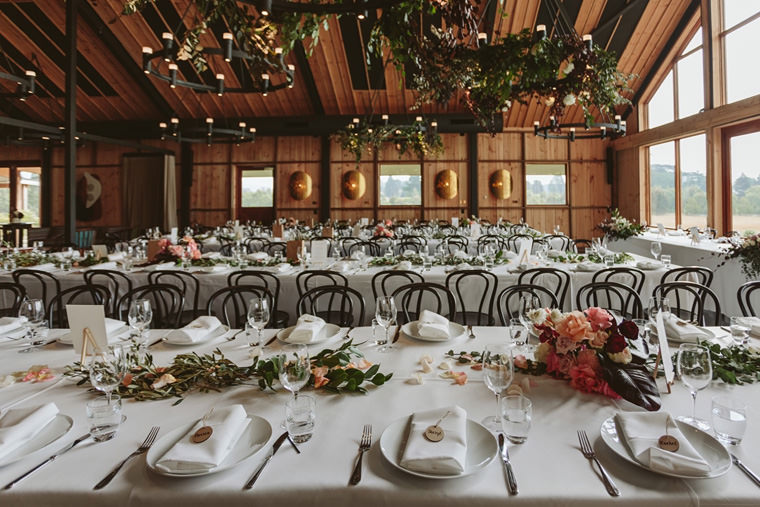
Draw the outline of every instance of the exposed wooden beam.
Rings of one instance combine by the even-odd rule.
[[[640,4],[644,4],[648,3],[648,0],[633,0],[624,7],[605,22],[600,25],[593,30],[592,35],[595,40],[600,33],[610,28],[617,23],[618,19],[626,15],[630,11],[635,8],[637,8]]]

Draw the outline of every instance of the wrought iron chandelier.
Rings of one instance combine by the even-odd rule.
[[[176,117],[172,117],[169,122],[160,122],[159,127],[161,134],[161,140],[173,139],[180,143],[184,142],[200,144],[204,143],[209,146],[216,143],[225,144],[232,144],[239,145],[244,143],[255,142],[256,132],[256,128],[247,126],[246,122],[239,121],[236,128],[219,127],[215,126],[214,118],[206,118],[203,127],[198,127],[190,126],[180,130],[180,120]]]
[[[0,52],[2,52],[5,62],[5,67],[9,72],[0,71],[0,79],[4,79],[15,82],[17,84],[15,92],[0,93],[0,96],[10,96],[18,98],[22,101],[25,101],[28,96],[34,94],[36,90],[36,72],[32,70],[25,70],[23,76],[10,73],[16,66],[12,64],[6,53],[0,47]]]

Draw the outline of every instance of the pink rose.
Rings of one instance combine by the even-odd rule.
[[[576,342],[582,342],[587,336],[591,334],[591,326],[583,313],[578,311],[574,311],[566,314],[565,318],[556,324],[556,329],[560,336],[565,336]]]
[[[555,344],[556,350],[558,354],[565,354],[569,352],[574,351],[579,344],[566,336],[562,336],[557,339]]]
[[[547,372],[559,378],[567,378],[569,372],[575,363],[573,356],[569,354],[565,355],[560,355],[553,351],[551,351],[546,355]]]
[[[166,238],[163,238],[159,240],[157,245],[158,245],[159,248],[164,249],[171,245],[170,241]]]
[[[591,307],[586,310],[586,315],[591,326],[594,331],[597,331],[608,328],[611,323],[614,319],[607,311],[598,307]]]
[[[184,248],[180,245],[173,245],[168,247],[168,250],[170,254],[175,256],[178,257],[182,257],[184,254]]]
[[[576,359],[578,366],[586,366],[591,367],[595,371],[601,373],[601,366],[597,355],[595,351],[591,349],[584,349],[578,353]]]

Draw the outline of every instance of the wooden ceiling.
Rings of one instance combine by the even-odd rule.
[[[225,118],[294,117],[378,113],[407,114],[415,96],[403,86],[403,76],[391,66],[374,65],[367,69],[364,50],[369,24],[348,16],[329,22],[329,29],[320,33],[320,42],[308,59],[300,47],[285,58],[296,67],[295,86],[262,96],[258,94],[229,94],[197,93],[184,87],[170,88],[167,83],[142,73],[141,47],[160,47],[160,32],[183,30],[190,20],[182,19],[190,0],[161,0],[138,15],[121,16],[122,0],[82,0],[78,25],[78,121],[101,122],[132,120],[163,120],[173,113],[182,118]],[[0,114],[14,118],[55,124],[64,121],[65,3],[61,0],[0,0],[0,51],[0,69],[13,72],[31,68],[38,74],[38,93],[24,101],[0,96]],[[563,0],[561,6],[579,34],[593,33],[595,42],[619,54],[619,69],[638,75],[632,89],[637,93],[661,62],[658,57],[669,49],[675,29],[696,27],[696,0]],[[494,36],[533,27],[540,22],[552,27],[553,14],[544,2],[537,0],[504,0],[505,17],[499,17],[492,8],[483,21]],[[515,104],[504,116],[505,128],[530,127],[534,120],[544,121],[548,110],[535,102],[528,105]],[[215,72],[224,72],[227,86],[235,86],[239,78],[228,64],[213,62],[216,67],[199,76],[187,62],[179,66],[184,78],[212,82]],[[426,105],[421,112],[433,114],[465,112],[459,96],[445,106]],[[208,47],[218,46],[224,27],[212,27],[201,42]],[[12,83],[0,79],[0,91],[12,92]],[[567,120],[580,121],[580,110],[569,113]]]

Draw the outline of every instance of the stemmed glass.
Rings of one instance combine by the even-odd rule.
[[[376,299],[376,304],[375,317],[378,323],[385,328],[385,340],[377,343],[382,346],[378,350],[381,352],[385,352],[396,348],[391,344],[389,342],[389,328],[396,323],[397,311],[394,298],[391,296],[381,296]]]
[[[649,298],[649,304],[648,308],[649,314],[649,319],[652,323],[653,326],[656,326],[657,318],[657,314],[661,312],[664,323],[670,316],[671,312],[669,304],[669,299],[655,296]]]
[[[525,295],[520,297],[519,306],[519,318],[523,325],[529,332],[533,327],[533,323],[532,316],[534,312],[541,309],[541,303],[539,298],[534,295]]]
[[[250,345],[258,345],[261,341],[262,335],[262,331],[269,321],[270,317],[269,301],[265,298],[257,297],[253,297],[249,302],[247,317],[249,325],[257,330],[257,342]]]
[[[121,346],[110,346],[103,350],[97,350],[89,365],[90,382],[94,388],[106,394],[109,406],[113,390],[119,385],[126,374],[128,369],[127,350]]]
[[[509,322],[509,330],[511,339],[514,345],[517,349],[521,349],[526,344],[526,340],[528,333],[526,328],[521,319],[517,318],[512,318]]]
[[[152,309],[150,301],[146,299],[134,299],[130,305],[128,315],[128,323],[137,333],[137,342],[141,347],[145,342],[145,330],[149,328],[149,325],[152,320]]]
[[[662,246],[661,242],[657,241],[655,241],[651,243],[650,247],[650,251],[653,256],[656,260],[659,260],[659,256],[661,255],[662,251]]]
[[[25,335],[29,342],[30,346],[19,352],[30,352],[38,350],[39,344],[37,338],[38,329],[44,325],[45,315],[44,306],[41,299],[26,299],[20,305],[18,316],[22,321],[26,332]]]
[[[712,366],[711,357],[709,349],[703,346],[689,343],[680,344],[678,355],[677,369],[683,383],[689,388],[693,402],[692,416],[680,416],[676,419],[685,422],[704,431],[709,431],[711,427],[707,421],[696,417],[696,398],[698,391],[707,387],[710,383],[712,379]]]
[[[503,343],[486,345],[483,357],[483,365],[484,383],[496,396],[497,409],[496,416],[488,416],[481,423],[493,432],[497,432],[501,431],[501,420],[499,414],[501,393],[510,386],[513,378],[513,365],[512,354],[509,345]]]
[[[284,352],[279,355],[279,378],[281,385],[294,394],[296,400],[298,392],[308,381],[311,373],[310,366],[310,360],[307,346],[304,344],[293,344],[286,347]]]

